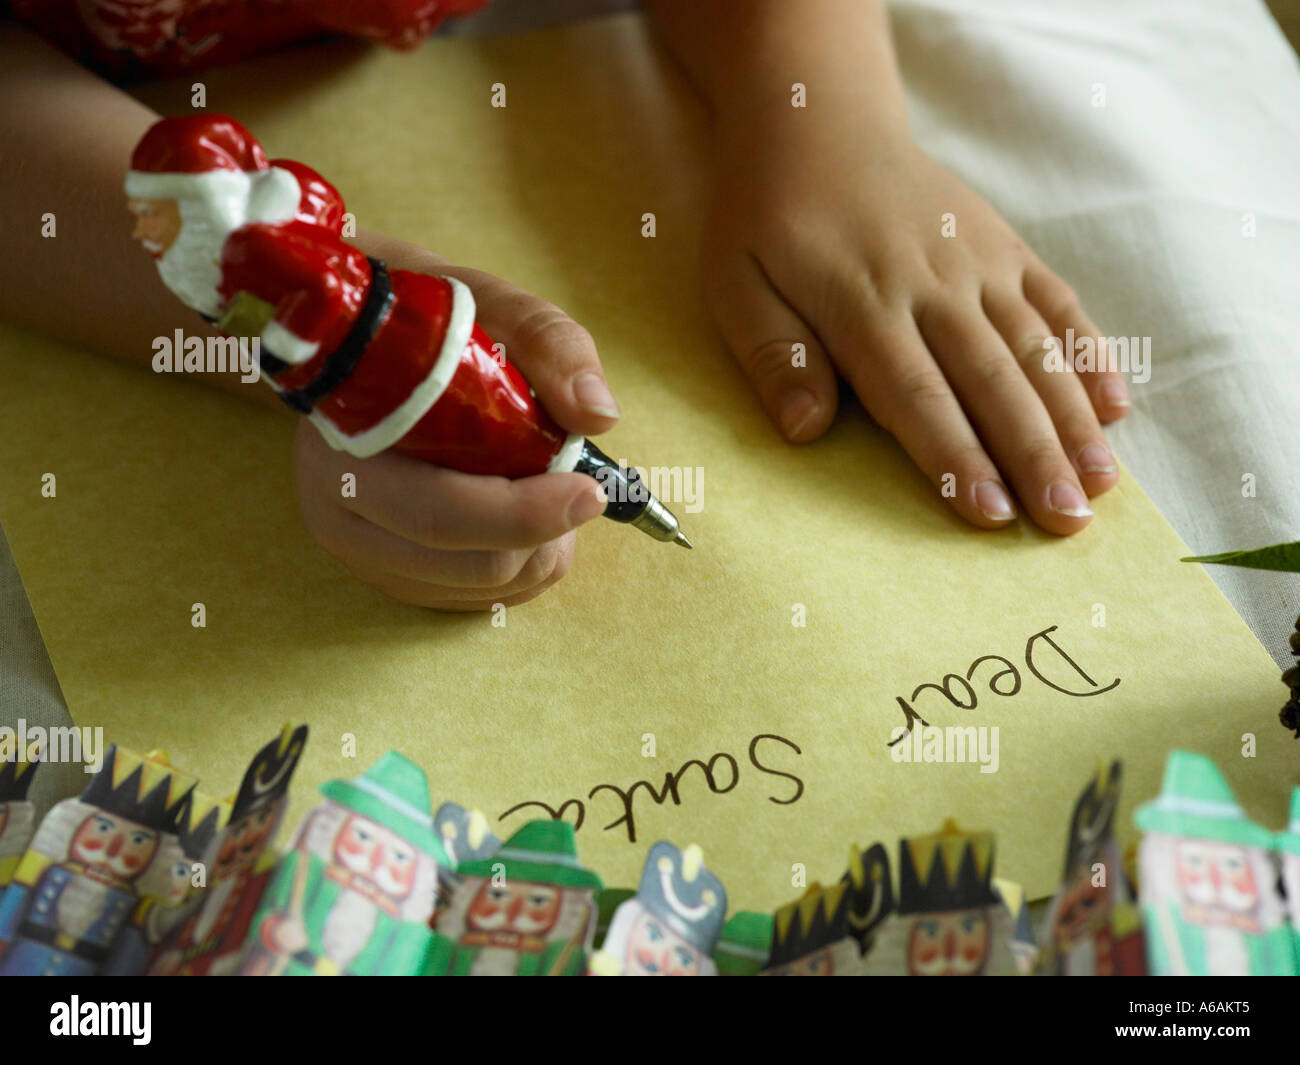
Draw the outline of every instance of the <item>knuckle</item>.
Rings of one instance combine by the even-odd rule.
[[[574,555],[571,543],[567,548],[562,547],[557,553],[556,562],[547,580],[553,583],[562,579],[572,567]]]
[[[543,303],[524,314],[515,327],[514,334],[515,343],[526,351],[553,350],[573,354],[576,350],[595,345],[589,332],[557,307]]]
[[[970,443],[944,449],[939,453],[937,469],[933,471],[934,480],[938,481],[946,474],[955,474],[959,482],[978,478],[995,477],[990,471],[989,462],[983,450],[978,444]]]
[[[400,528],[407,525],[411,530],[411,537],[416,543],[426,546],[432,546],[441,543],[445,534],[446,524],[444,517],[437,506],[427,502],[412,509],[409,515],[392,515],[396,519],[393,524]]]
[[[1082,311],[1079,299],[1073,288],[1064,282],[1057,279],[1047,285],[1045,295],[1045,301],[1049,316],[1057,318],[1071,318],[1080,315]]]
[[[513,582],[526,563],[527,557],[524,553],[515,551],[492,551],[480,553],[476,558],[474,569],[474,582],[476,586],[488,588],[498,588]]]
[[[997,354],[979,360],[975,368],[976,385],[985,390],[994,391],[1007,384],[1009,379],[1021,375],[1020,365],[1014,360]]]
[[[1028,442],[1020,450],[1023,467],[1044,475],[1062,473],[1073,475],[1073,470],[1064,453],[1058,440],[1054,439],[1039,438]]]
[[[519,571],[514,583],[520,589],[531,588],[545,581],[551,574],[556,564],[558,552],[554,543],[549,543],[539,548],[528,557]]]
[[[785,376],[794,368],[792,362],[796,344],[803,344],[806,355],[813,346],[806,340],[782,339],[773,339],[762,342],[741,357],[741,363],[754,378],[771,379]]]
[[[935,405],[941,402],[946,403],[950,396],[950,390],[947,380],[936,370],[926,369],[909,373],[903,376],[898,383],[898,392],[909,407],[918,408]]]
[[[1014,344],[1011,349],[1017,365],[1023,368],[1039,367],[1043,366],[1043,358],[1049,352],[1048,342],[1051,338],[1040,332],[1023,334]]]

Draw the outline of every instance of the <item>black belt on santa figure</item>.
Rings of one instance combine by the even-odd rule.
[[[371,283],[365,304],[345,338],[328,358],[320,374],[306,385],[296,390],[279,392],[280,399],[290,407],[303,414],[309,414],[316,404],[347,379],[377,333],[394,299],[389,273],[383,261],[367,256],[371,269]],[[292,365],[263,350],[259,360],[260,367],[274,376],[283,372]],[[211,324],[217,319],[203,315]]]

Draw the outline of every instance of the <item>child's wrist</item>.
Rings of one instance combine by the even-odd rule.
[[[838,136],[880,147],[892,144],[913,144],[907,114],[900,98],[896,103],[884,100],[877,94],[855,87],[844,90],[819,88],[815,106],[806,94],[801,102],[796,91],[759,97],[721,99],[715,107],[715,136],[721,153],[762,151],[769,154],[792,150],[809,143],[811,131],[821,138]]]

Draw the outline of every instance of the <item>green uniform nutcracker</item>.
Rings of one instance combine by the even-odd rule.
[[[1287,829],[1275,836],[1275,846],[1281,858],[1283,878],[1290,921],[1290,928],[1298,969],[1300,969],[1300,787],[1292,791]]]
[[[601,879],[578,862],[573,827],[565,821],[533,821],[521,828],[490,857],[458,866],[460,879],[447,910],[440,915],[429,972],[448,975],[580,975],[585,973],[596,926],[595,893],[603,888]]]
[[[1273,834],[1247,819],[1225,779],[1210,758],[1177,749],[1169,754],[1160,796],[1138,808],[1134,821],[1145,833],[1139,849],[1140,904],[1144,920],[1149,972],[1154,975],[1295,975],[1295,952],[1282,901],[1276,889],[1271,854]]]
[[[450,862],[434,831],[428,785],[424,772],[400,754],[391,751],[358,779],[326,781],[319,789],[326,800],[310,812],[265,893],[240,971],[250,975],[417,975],[426,968],[432,939],[428,924],[434,910],[438,868]]]

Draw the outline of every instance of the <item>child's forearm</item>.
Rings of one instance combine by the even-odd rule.
[[[171,337],[179,324],[191,335],[214,335],[196,315],[186,314],[162,284],[154,266],[130,238],[132,224],[123,190],[123,179],[133,147],[158,114],[64,56],[35,35],[0,24],[0,134],[6,149],[0,154],[0,223],[5,253],[0,259],[0,318],[86,348],[146,366],[153,360],[155,337]],[[266,404],[279,405],[270,390],[240,383],[238,374],[202,375],[205,381]]]
[[[888,18],[881,0],[692,0],[646,0],[668,46],[713,108],[719,127],[807,114],[829,99],[854,110],[863,130],[906,133],[907,119],[901,83],[889,35]],[[795,83],[806,86],[807,111],[792,106]]]

